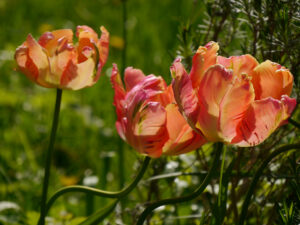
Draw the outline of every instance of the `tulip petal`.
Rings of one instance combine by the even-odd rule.
[[[32,60],[39,70],[39,71],[46,70],[49,68],[48,58],[47,57],[41,46],[37,43],[33,37],[29,34],[26,41],[28,48],[29,52],[28,53],[29,56]]]
[[[287,120],[291,115],[295,108],[297,104],[297,102],[295,98],[290,98],[289,96],[285,95],[284,94],[281,98],[281,102],[283,103],[284,111],[284,112],[281,125],[286,124],[288,121]]]
[[[157,102],[149,102],[144,105],[136,115],[138,115],[134,119],[135,128],[134,129],[134,135],[137,137],[132,145],[136,145],[137,150],[142,153],[154,157],[159,157],[162,152],[162,147],[167,139],[168,138],[165,125],[166,121],[166,113],[164,108]]]
[[[281,123],[285,117],[285,108],[284,103],[276,99],[270,98],[265,98],[265,99],[254,101],[248,109],[245,114],[243,119],[240,123],[237,128],[237,136],[233,139],[231,143],[243,147],[252,146],[257,145],[264,141]]]
[[[227,69],[232,69],[233,71],[233,75],[235,76],[239,76],[242,74],[252,75],[254,69],[258,64],[257,60],[252,56],[248,54],[245,55],[237,56],[232,56],[228,58],[220,56],[217,57],[217,63],[222,65]]]
[[[254,100],[255,96],[253,87],[250,81],[244,77],[244,79],[239,79],[238,77],[234,77],[236,78],[232,85],[230,85],[229,89],[222,100],[220,106],[219,128],[223,136],[223,140],[230,143],[232,139],[237,135],[236,130],[237,125],[241,122],[245,113],[249,107]]]
[[[254,71],[252,81],[255,89],[256,99],[262,99],[270,97],[280,100],[282,95],[290,95],[292,90],[293,81],[293,77],[289,70],[283,67],[276,63],[270,62],[272,61],[267,60],[256,67]]]
[[[122,116],[123,112],[125,95],[126,95],[123,83],[121,78],[116,64],[113,64],[113,66],[111,78],[111,82],[115,93],[114,98],[114,105],[115,105],[118,118],[119,120]]]
[[[67,40],[67,43],[72,43],[73,35],[73,31],[70,29],[59,29],[61,30],[56,30],[51,32],[47,32],[45,33],[39,38],[38,43],[44,48],[45,48],[50,56],[54,55],[57,49],[58,43],[63,39]]]
[[[174,96],[180,110],[186,118],[189,124],[193,127],[197,120],[199,107],[198,106],[198,100],[194,89],[193,88],[192,83],[188,75],[179,59],[176,59],[170,69],[173,79],[172,87],[173,87]]]
[[[161,128],[165,123],[166,121],[166,117],[164,108],[157,102],[149,102],[143,107],[137,115],[136,119],[137,121],[137,126],[135,127],[134,134],[140,136],[149,136],[156,135]]]
[[[180,113],[176,104],[170,104],[166,107],[167,119],[167,129],[169,136],[168,140],[163,147],[163,155],[176,155],[186,153],[190,151],[194,150],[198,148],[206,142],[206,141],[201,135],[196,133],[187,123],[186,121]]]
[[[222,140],[222,136],[219,131],[219,125],[220,105],[223,98],[230,88],[233,79],[233,75],[231,70],[227,70],[222,65],[216,65],[209,68],[204,75],[199,86],[199,90],[198,91],[200,110],[196,127],[201,130],[207,139],[211,141],[218,141]]]
[[[51,57],[49,59],[50,64],[49,75],[44,77],[45,81],[54,85],[57,87],[64,88],[71,80],[75,79],[78,74],[77,72],[76,57],[76,53],[74,47],[69,44],[67,39],[63,37],[64,38],[61,38],[59,42],[56,46],[56,50],[55,54]]]
[[[205,47],[200,46],[197,51],[193,58],[192,68],[190,73],[190,77],[194,89],[198,87],[206,70],[211,66],[216,64],[217,58],[217,51],[219,50],[219,46],[218,43],[212,42],[212,41],[205,45]]]
[[[95,47],[98,41],[98,36],[96,32],[92,29],[86,26],[77,26],[76,35],[78,38],[78,45],[77,49],[78,55],[78,63],[81,63],[88,59],[88,57],[86,57],[85,51],[88,46],[94,53],[93,56],[94,56],[94,60],[96,60]]]
[[[141,70],[137,69],[133,69],[132,67],[127,67],[125,70],[124,80],[126,88],[126,91],[129,91],[139,83],[143,81],[145,79],[145,75],[144,74]]]
[[[60,81],[60,85],[63,87],[68,85],[68,83],[69,83],[78,76],[77,69],[77,65],[70,59],[66,65],[62,74]]]
[[[15,55],[16,60],[21,71],[31,80],[35,82],[36,82],[42,86],[50,88],[51,87],[56,87],[50,83],[46,82],[44,78],[48,75],[49,65],[48,58],[43,49],[35,40],[29,33],[26,40],[23,45],[18,48]]]
[[[23,45],[23,46],[18,47],[15,54],[15,58],[18,65],[18,67],[31,81],[35,82],[39,74],[39,71],[37,67],[34,63],[33,61],[28,54],[29,53],[29,49]]]
[[[79,64],[77,64],[77,72],[76,76],[74,75],[73,74],[74,78],[70,80],[69,81],[65,88],[73,90],[78,90],[87,87],[92,86],[95,82],[93,78],[94,74],[95,64],[94,60],[91,58],[89,58],[89,59]]]
[[[103,67],[107,60],[109,52],[109,32],[104,28],[106,27],[101,26],[100,29],[102,33],[100,38],[98,41],[97,45],[99,53],[99,61],[97,70],[97,74],[95,79],[99,79],[98,78],[100,75],[102,67]]]

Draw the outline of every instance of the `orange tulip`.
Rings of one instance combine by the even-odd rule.
[[[32,81],[44,87],[51,88],[67,89],[76,90],[90,86],[96,83],[99,78],[101,70],[106,62],[108,56],[109,40],[109,32],[103,27],[101,27],[102,34],[99,40],[97,34],[94,30],[87,26],[78,26],[77,29],[76,36],[78,39],[78,44],[73,45],[73,32],[69,29],[62,29],[44,33],[37,42],[29,33],[25,42],[16,49],[15,57],[19,70],[25,74]]]
[[[135,69],[128,67],[125,71],[124,81],[125,88],[121,79],[116,65],[114,65],[111,78],[112,85],[115,91],[114,104],[116,108],[117,116],[116,128],[122,139],[126,141],[139,152],[154,157],[158,157],[162,155],[176,155],[188,152],[197,148],[205,143],[205,139],[199,134],[192,130],[180,113],[174,99],[172,87],[166,85],[165,81],[160,77],[152,75],[145,76],[141,70]]]
[[[219,141],[233,144],[244,147],[257,145],[265,140],[276,128],[285,123],[288,118],[296,106],[296,100],[289,97],[292,91],[293,77],[289,70],[284,67],[272,62],[268,60],[260,64],[250,55],[234,56],[227,58],[216,55],[219,48],[218,43],[210,42],[204,47],[200,46],[193,58],[192,68],[189,76],[178,58],[171,67],[171,71],[173,78],[173,87],[175,98],[181,111],[191,126],[199,133],[204,135],[208,141]]]

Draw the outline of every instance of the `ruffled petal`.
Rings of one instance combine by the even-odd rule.
[[[164,108],[157,102],[149,102],[143,106],[136,115],[134,119],[134,124],[135,124],[134,128],[133,133],[135,137],[132,144],[141,153],[146,154],[152,157],[159,157],[162,153],[162,147],[168,138],[168,134],[166,131],[166,112]]]
[[[109,32],[104,28],[106,27],[101,26],[100,29],[102,33],[100,39],[99,39],[97,44],[99,55],[99,61],[97,67],[97,72],[95,77],[96,81],[99,77],[101,73],[101,71],[103,67],[107,60],[109,52]]]
[[[77,26],[76,36],[78,37],[78,45],[77,49],[78,55],[78,63],[81,63],[88,59],[91,56],[91,54],[94,59],[96,62],[96,50],[95,48],[98,41],[98,36],[96,32],[92,29],[86,26]],[[91,53],[90,52],[89,56],[86,55],[86,51],[88,48]]]
[[[172,85],[175,99],[178,105],[179,109],[183,114],[186,118],[189,124],[193,127],[197,121],[197,119],[199,111],[198,99],[189,76],[188,75],[179,59],[176,59],[170,69],[173,79]]]
[[[76,56],[76,52],[73,46],[69,44],[67,38],[62,37],[59,41],[59,43],[57,43],[56,50],[55,54],[51,57],[49,58],[50,66],[50,72],[49,76],[45,77],[44,79],[48,82],[58,87],[63,88],[78,75],[77,70]]]
[[[285,108],[284,103],[276,99],[270,98],[265,98],[265,99],[254,101],[250,106],[246,112],[243,119],[237,127],[237,136],[233,139],[231,143],[242,147],[253,146],[257,145],[264,141],[265,139],[269,137],[272,132],[280,125],[285,117]]]
[[[217,57],[217,63],[222,65],[227,69],[232,69],[233,71],[233,75],[235,76],[239,76],[243,74],[251,75],[252,74],[254,69],[258,64],[257,60],[252,56],[248,54],[244,55],[238,56],[232,56],[228,58],[220,56]]]
[[[44,49],[37,43],[33,37],[29,34],[26,40],[23,44],[23,45],[18,48],[15,55],[16,60],[21,71],[31,80],[37,83],[42,86],[50,88],[51,87],[56,87],[53,85],[45,81],[45,77],[50,75],[49,74],[49,63],[47,55],[45,53]]]
[[[256,67],[252,76],[252,80],[254,87],[255,91],[256,99],[262,99],[270,97],[280,100],[282,95],[290,95],[292,90],[293,81],[293,77],[289,70],[284,67],[280,66],[280,65],[267,60]]]
[[[79,64],[77,64],[77,74],[73,76],[75,77],[69,81],[64,88],[74,90],[78,90],[87,87],[92,86],[95,82],[93,78],[94,74],[95,67],[95,63],[93,59],[91,58],[89,58],[89,59]]]
[[[281,102],[283,103],[284,111],[283,117],[282,120],[283,120],[281,124],[282,125],[288,122],[287,121],[287,120],[291,115],[295,108],[297,104],[297,102],[295,98],[290,98],[289,96],[285,95],[284,94],[281,98]]]
[[[236,78],[232,85],[230,85],[229,89],[222,100],[220,105],[220,109],[219,128],[221,132],[223,140],[230,143],[233,138],[237,135],[236,130],[237,125],[240,123],[243,118],[245,113],[249,107],[252,102],[254,101],[255,95],[253,87],[250,81],[245,77],[242,79],[235,77]]]
[[[145,75],[144,74],[141,70],[132,68],[133,67],[127,67],[125,70],[124,80],[126,88],[126,91],[129,91],[139,83],[143,81],[145,79]]]
[[[111,81],[114,91],[114,105],[115,105],[118,118],[119,121],[123,115],[124,103],[125,96],[126,94],[123,83],[121,78],[116,64],[113,64],[112,74],[111,77]]]
[[[162,94],[165,90],[166,86],[164,81],[161,77],[157,77],[153,75],[149,75],[145,77],[145,79],[141,82],[140,82],[130,90],[127,94],[125,99],[126,103],[128,106],[128,108],[133,110],[131,114],[135,111],[133,106],[140,104],[144,101],[155,101],[158,99],[158,95]]]
[[[18,65],[18,67],[31,81],[36,82],[36,80],[39,74],[39,71],[37,67],[34,63],[32,59],[29,55],[29,50],[27,46],[21,45],[23,46],[18,47],[15,54],[15,59]]]
[[[57,50],[57,47],[61,41],[63,39],[67,40],[67,43],[72,44],[73,35],[73,31],[70,29],[59,29],[61,30],[56,30],[51,32],[47,32],[42,35],[39,39],[38,42],[42,47],[46,49],[49,55],[50,56],[54,55]]]
[[[219,49],[219,44],[211,41],[203,47],[204,46],[200,46],[197,51],[193,58],[192,68],[190,74],[190,78],[192,82],[192,85],[194,89],[198,87],[204,74],[209,67],[216,64],[217,58],[217,52]]]
[[[206,141],[201,135],[196,133],[187,123],[183,117],[180,113],[176,104],[170,104],[166,107],[167,119],[167,123],[166,125],[169,136],[168,140],[163,147],[163,155],[176,155],[185,153],[196,149],[203,145]]]
[[[65,66],[60,79],[60,86],[63,87],[67,87],[70,82],[78,76],[77,70],[78,68],[76,64],[74,63],[72,59],[69,59],[69,60]]]
[[[222,136],[219,131],[219,125],[220,105],[222,100],[227,92],[230,88],[233,80],[233,75],[231,70],[227,70],[222,65],[216,65],[209,68],[204,75],[199,86],[199,90],[198,91],[200,110],[196,127],[201,130],[204,135],[208,140],[213,141],[222,141]]]

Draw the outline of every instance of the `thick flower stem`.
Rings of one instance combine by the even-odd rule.
[[[250,202],[252,196],[257,183],[260,177],[263,173],[263,171],[267,166],[270,161],[278,155],[285,152],[296,149],[300,150],[300,143],[295,143],[297,144],[290,144],[282,146],[273,151],[262,163],[256,172],[249,188],[246,196],[242,206],[242,209],[238,225],[243,225],[246,217],[247,216],[247,212]]]
[[[211,180],[219,164],[219,159],[222,151],[223,145],[223,143],[216,143],[216,151],[214,159],[211,167],[210,170],[199,187],[192,193],[189,195],[181,197],[167,199],[161,200],[154,202],[151,204],[143,211],[138,220],[137,225],[143,225],[144,222],[149,214],[155,209],[161,206],[180,203],[192,200],[199,196],[205,189]]]
[[[40,219],[39,220],[38,225],[44,225],[45,223],[46,210],[46,206],[48,187],[50,175],[50,172],[52,157],[54,146],[56,135],[58,125],[60,108],[61,103],[62,91],[61,89],[57,89],[56,99],[52,125],[51,131],[50,140],[48,148],[46,155],[46,162],[44,175],[43,186],[42,196],[41,203]]]
[[[116,192],[105,191],[98,189],[95,188],[78,185],[68,186],[69,187],[62,188],[55,193],[54,194],[49,200],[46,206],[46,210],[45,212],[47,215],[47,213],[53,204],[56,200],[58,198],[62,195],[66,193],[73,192],[78,192],[99,196],[99,197],[114,198],[120,199],[122,198],[131,192],[137,185],[143,176],[149,164],[151,158],[146,156],[139,171],[135,178],[128,186],[124,188],[120,191]]]

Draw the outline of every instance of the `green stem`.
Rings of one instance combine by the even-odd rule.
[[[291,118],[289,118],[288,121],[293,125],[299,129],[300,129],[300,123],[296,121]]]
[[[262,163],[256,172],[249,188],[246,196],[242,206],[242,209],[238,225],[243,225],[246,217],[247,216],[247,212],[250,202],[252,196],[254,192],[254,190],[259,179],[263,172],[263,171],[267,166],[270,161],[278,155],[285,152],[295,149],[300,149],[300,143],[295,143],[297,144],[291,144],[282,146],[273,151]]]
[[[143,225],[144,222],[149,214],[155,209],[163,205],[166,205],[175,204],[192,200],[201,194],[205,189],[211,180],[211,179],[217,168],[219,159],[222,151],[223,143],[216,143],[216,151],[214,159],[211,167],[210,170],[200,185],[194,192],[189,195],[181,197],[166,199],[160,200],[155,202],[151,204],[143,211],[138,220],[137,225]]]
[[[133,190],[136,186],[143,176],[149,164],[151,158],[146,156],[141,167],[137,175],[130,185],[124,188],[120,191],[116,192],[105,191],[90,187],[83,186],[79,185],[67,186],[69,187],[62,188],[55,193],[54,194],[49,200],[47,204],[46,210],[46,214],[48,212],[52,205],[56,200],[57,198],[66,193],[73,192],[78,192],[95,195],[97,196],[109,198],[117,198],[119,199],[125,196]]]
[[[44,177],[43,184],[43,189],[42,194],[41,205],[40,218],[38,224],[41,225],[45,225],[46,207],[47,195],[49,182],[52,157],[54,146],[56,135],[58,125],[60,108],[61,103],[62,91],[61,89],[57,89],[56,100],[54,113],[53,118],[50,140],[48,148],[46,155],[46,161]]]
[[[223,149],[222,161],[221,165],[220,176],[219,188],[218,203],[219,208],[221,205],[222,188],[223,173],[225,160],[226,152],[226,145]]]

